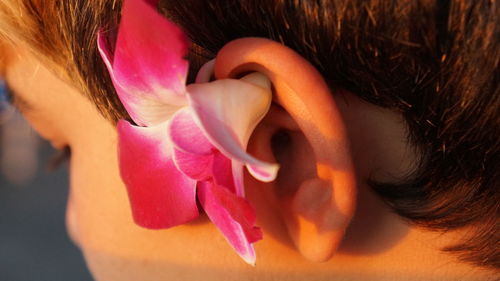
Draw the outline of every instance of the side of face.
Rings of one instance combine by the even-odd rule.
[[[138,227],[133,223],[125,187],[119,175],[117,153],[117,136],[115,127],[101,116],[90,101],[78,91],[60,79],[32,55],[26,52],[15,54],[7,70],[6,79],[16,93],[27,105],[22,109],[25,116],[36,130],[59,150],[68,145],[72,152],[70,164],[71,178],[70,194],[67,211],[67,220],[68,232],[76,244],[82,249],[91,270],[98,280],[164,280],[176,275],[189,276],[193,278],[211,276],[216,279],[231,272],[237,274],[276,271],[294,262],[297,270],[306,268],[301,262],[302,258],[292,248],[284,227],[273,227],[273,233],[257,246],[259,268],[250,268],[235,255],[214,226],[203,217],[189,224],[166,230],[153,231]],[[269,225],[278,225],[283,224],[273,215],[267,215],[261,211],[260,216],[267,216],[266,220]],[[285,261],[282,257],[288,257]]]
[[[67,209],[67,224],[68,232],[74,242],[81,248],[90,269],[97,280],[175,280],[174,275],[190,279],[220,280],[230,272],[237,274],[244,272],[250,273],[248,266],[239,259],[218,231],[206,218],[202,217],[192,223],[166,230],[149,230],[138,227],[133,222],[125,187],[119,175],[117,153],[117,136],[115,127],[100,115],[91,102],[79,92],[60,79],[32,55],[20,52],[12,61],[7,70],[6,79],[13,90],[26,105],[22,109],[24,115],[38,133],[59,150],[68,145],[71,149],[70,172],[70,193]],[[270,242],[268,246],[277,247],[278,252],[289,252],[288,247]]]
[[[276,185],[266,185],[247,179],[248,198],[257,209],[258,223],[264,230],[264,240],[256,244],[258,258],[256,268],[250,267],[240,260],[215,227],[203,216],[188,224],[165,230],[150,230],[138,227],[133,223],[125,186],[120,178],[117,155],[117,136],[115,126],[101,116],[92,103],[76,89],[60,79],[32,55],[26,52],[17,52],[7,69],[6,79],[18,96],[28,104],[21,111],[37,131],[57,148],[70,147],[72,154],[70,164],[70,194],[67,211],[67,221],[68,231],[73,240],[82,250],[91,271],[97,280],[223,280],[227,279],[250,280],[271,280],[283,278],[290,280],[302,280],[311,276],[328,279],[333,271],[338,276],[348,276],[359,269],[361,265],[374,258],[343,250],[345,245],[354,243],[347,238],[334,257],[322,263],[310,262],[310,248],[315,246],[298,244],[284,220],[283,208],[290,199],[278,196],[293,178],[300,179],[296,169],[304,170],[308,167],[290,165],[290,170],[278,180]],[[367,197],[362,179],[376,171],[381,179],[403,173],[410,169],[414,154],[405,147],[404,126],[396,115],[369,105],[350,95],[336,97],[340,113],[352,126],[347,126],[361,197]],[[363,222],[355,224],[355,231],[377,233],[376,237],[369,238],[368,248],[388,240],[394,240],[396,245],[412,238],[407,232],[407,227],[375,203],[361,209],[364,214],[356,215],[365,221],[376,210],[384,212],[384,222],[389,228],[382,225],[365,227]],[[260,147],[260,135],[266,135],[266,128],[282,124],[283,118],[277,121],[270,117],[257,131],[251,145],[254,152],[266,158],[269,149]],[[288,153],[296,162],[310,163],[307,156],[314,153],[313,141]],[[374,264],[382,265],[395,257],[393,252],[402,250],[410,252],[411,248],[387,249]],[[291,135],[296,144],[307,143],[308,136],[298,132]],[[393,153],[384,158],[382,151],[391,149]],[[317,166],[313,160],[313,170],[317,172]],[[370,150],[367,146],[366,139],[370,139]],[[386,129],[380,134],[376,128]],[[374,198],[363,202],[373,202]],[[225,71],[219,69],[219,75]],[[311,238],[305,241],[317,241]]]
[[[166,275],[160,273],[167,269],[184,265],[186,271],[190,271],[193,264],[210,267],[210,261],[235,259],[237,266],[239,262],[230,250],[224,251],[215,259],[204,259],[209,255],[213,257],[216,248],[225,249],[226,245],[221,236],[207,223],[201,220],[190,225],[162,231],[152,231],[140,228],[133,223],[125,187],[119,175],[117,155],[117,139],[115,127],[100,115],[90,101],[79,92],[61,80],[31,55],[24,53],[17,55],[7,70],[6,78],[10,86],[28,106],[23,106],[23,113],[35,129],[56,148],[61,149],[66,146],[71,147],[70,176],[70,196],[68,201],[67,216],[68,231],[73,240],[82,250],[93,274],[99,280],[165,280]],[[203,241],[210,241],[210,247],[206,248]]]

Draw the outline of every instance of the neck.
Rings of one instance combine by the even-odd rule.
[[[332,263],[351,274],[358,274],[359,280],[474,280],[492,280],[493,272],[463,262],[450,253],[441,250],[460,241],[461,233],[451,231],[446,233],[433,231],[411,226],[390,211],[367,187],[359,191],[359,208],[350,228],[346,234],[346,238],[340,248],[338,255],[332,259]],[[366,269],[362,273],[361,269]]]

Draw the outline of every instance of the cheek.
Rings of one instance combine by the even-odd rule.
[[[81,247],[93,247],[102,239],[104,234],[111,236],[116,234],[117,226],[131,224],[128,214],[128,204],[125,189],[122,185],[119,177],[114,146],[115,141],[112,133],[104,131],[98,132],[94,126],[93,130],[88,130],[87,134],[72,144],[72,155],[70,173],[70,197],[68,203],[68,214],[70,233],[74,233]]]
[[[242,268],[246,266],[233,252],[217,229],[202,217],[192,223],[165,230],[150,230],[138,227],[133,222],[125,186],[122,182],[119,175],[116,144],[116,134],[114,128],[101,128],[95,126],[80,137],[77,142],[72,144],[71,175],[71,186],[67,217],[68,223],[68,231],[82,250],[91,271],[98,280],[110,281],[115,280],[172,280],[173,275],[192,276],[193,280],[206,278],[206,270],[212,270],[217,276],[217,268]]]

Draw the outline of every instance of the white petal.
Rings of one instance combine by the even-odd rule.
[[[272,100],[271,83],[265,76],[259,73],[252,73],[239,80],[235,79],[228,79],[218,80],[208,83],[192,84],[187,87],[189,101],[195,115],[195,119],[214,145],[228,157],[246,164],[249,171],[255,178],[267,182],[275,179],[279,166],[275,164],[261,161],[246,153],[247,144],[253,131],[269,110]]]

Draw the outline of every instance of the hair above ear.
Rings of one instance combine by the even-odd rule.
[[[334,254],[354,213],[356,198],[356,185],[354,168],[344,123],[338,110],[331,92],[320,73],[306,60],[289,48],[273,41],[259,38],[243,38],[231,42],[221,49],[216,58],[215,75],[217,79],[234,78],[248,72],[257,71],[266,75],[273,84],[273,97],[275,110],[271,111],[254,133],[249,149],[255,156],[266,160],[275,158],[280,162],[281,170],[276,181],[265,185],[267,190],[273,190],[272,201],[279,208],[282,221],[286,226],[288,234],[298,250],[304,257],[312,261],[326,261]],[[271,146],[273,136],[278,132],[288,132],[290,139],[290,145],[277,148]]]

